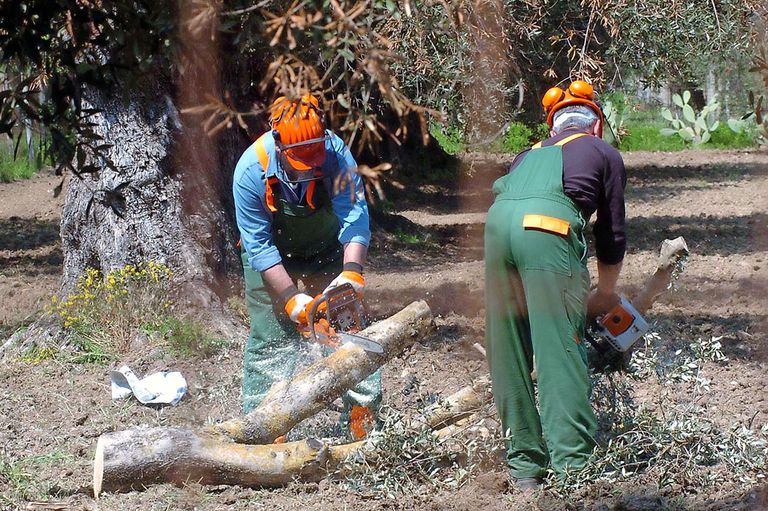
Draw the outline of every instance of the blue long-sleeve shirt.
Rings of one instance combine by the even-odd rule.
[[[250,265],[256,271],[263,271],[281,262],[282,258],[273,241],[272,230],[273,215],[266,204],[266,177],[276,176],[280,182],[280,197],[293,204],[301,203],[309,183],[301,183],[295,188],[287,183],[287,179],[277,160],[274,141],[270,132],[262,138],[269,162],[266,174],[260,163],[254,145],[249,146],[236,165],[233,181],[233,193],[235,202],[236,218],[241,238],[241,243],[247,254]],[[367,246],[370,241],[369,216],[361,179],[356,171],[357,165],[348,148],[340,138],[327,130],[328,139],[325,144],[326,156],[322,169],[325,188],[331,196],[333,210],[339,221],[340,228],[338,238],[340,243],[356,242]]]

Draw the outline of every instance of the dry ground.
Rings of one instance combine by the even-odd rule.
[[[727,484],[693,491],[681,486],[658,488],[652,475],[642,474],[615,485],[595,484],[565,500],[550,491],[527,496],[508,488],[501,458],[458,491],[422,489],[390,500],[350,491],[337,484],[295,484],[280,490],[156,486],[141,492],[103,496],[98,504],[88,495],[94,442],[101,433],[145,423],[155,425],[198,425],[238,414],[242,343],[206,359],[176,359],[160,351],[132,355],[113,364],[128,362],[139,373],[168,368],[183,371],[190,384],[190,394],[175,408],[147,408],[130,401],[111,402],[106,366],[48,360],[37,363],[14,360],[0,361],[0,509],[51,509],[40,502],[59,502],[62,509],[339,509],[581,509],[608,510],[703,509],[768,509],[768,490],[765,485]],[[728,363],[704,363],[700,372],[711,382],[707,391],[687,383],[660,386],[652,380],[634,382],[635,401],[654,407],[663,402],[696,403],[704,415],[726,428],[738,423],[756,430],[768,423],[767,378],[768,344],[768,154],[761,152],[688,151],[679,153],[631,153],[626,156],[629,177],[628,188],[629,249],[620,286],[630,297],[652,270],[661,240],[685,235],[692,254],[678,286],[661,300],[648,315],[661,339],[659,349],[668,354],[698,339],[720,336]],[[491,201],[490,183],[503,173],[506,157],[476,156],[467,159],[460,183],[413,185],[396,201],[399,217],[378,217],[382,230],[371,250],[368,296],[373,315],[386,316],[415,299],[426,299],[437,316],[437,332],[388,365],[384,373],[387,403],[405,411],[436,392],[446,395],[487,374],[485,361],[471,345],[483,341],[483,287],[482,232],[485,213]],[[51,175],[0,187],[0,338],[25,322],[55,290],[62,258],[57,239],[59,201],[49,194],[59,181]]]

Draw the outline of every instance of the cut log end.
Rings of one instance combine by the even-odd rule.
[[[662,270],[670,269],[676,265],[680,258],[688,254],[689,250],[686,241],[681,235],[680,237],[671,240],[667,239],[662,242],[658,264],[658,268]]]
[[[101,491],[103,482],[104,470],[104,437],[100,436],[97,442],[94,460],[93,483],[93,489],[94,499],[98,501]]]

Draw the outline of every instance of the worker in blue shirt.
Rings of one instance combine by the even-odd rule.
[[[343,283],[350,283],[360,295],[365,291],[363,272],[370,236],[368,209],[360,177],[356,171],[356,163],[348,148],[341,139],[325,127],[317,98],[307,93],[299,101],[279,97],[271,107],[271,130],[264,134],[243,153],[235,169],[233,189],[244,271],[246,303],[250,318],[250,336],[245,350],[243,372],[243,409],[246,414],[258,405],[274,382],[291,378],[298,367],[300,354],[309,347],[297,330],[307,328],[308,310],[315,295]],[[378,371],[344,395],[342,421],[348,425],[351,436],[357,439],[364,437],[372,427],[381,396],[381,380]],[[303,282],[305,292],[298,292],[297,281]]]

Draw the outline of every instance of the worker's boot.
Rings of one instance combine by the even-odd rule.
[[[355,440],[361,440],[367,437],[370,431],[374,430],[375,422],[375,418],[370,408],[365,406],[353,405],[351,408],[349,423],[349,430],[351,437]]]

